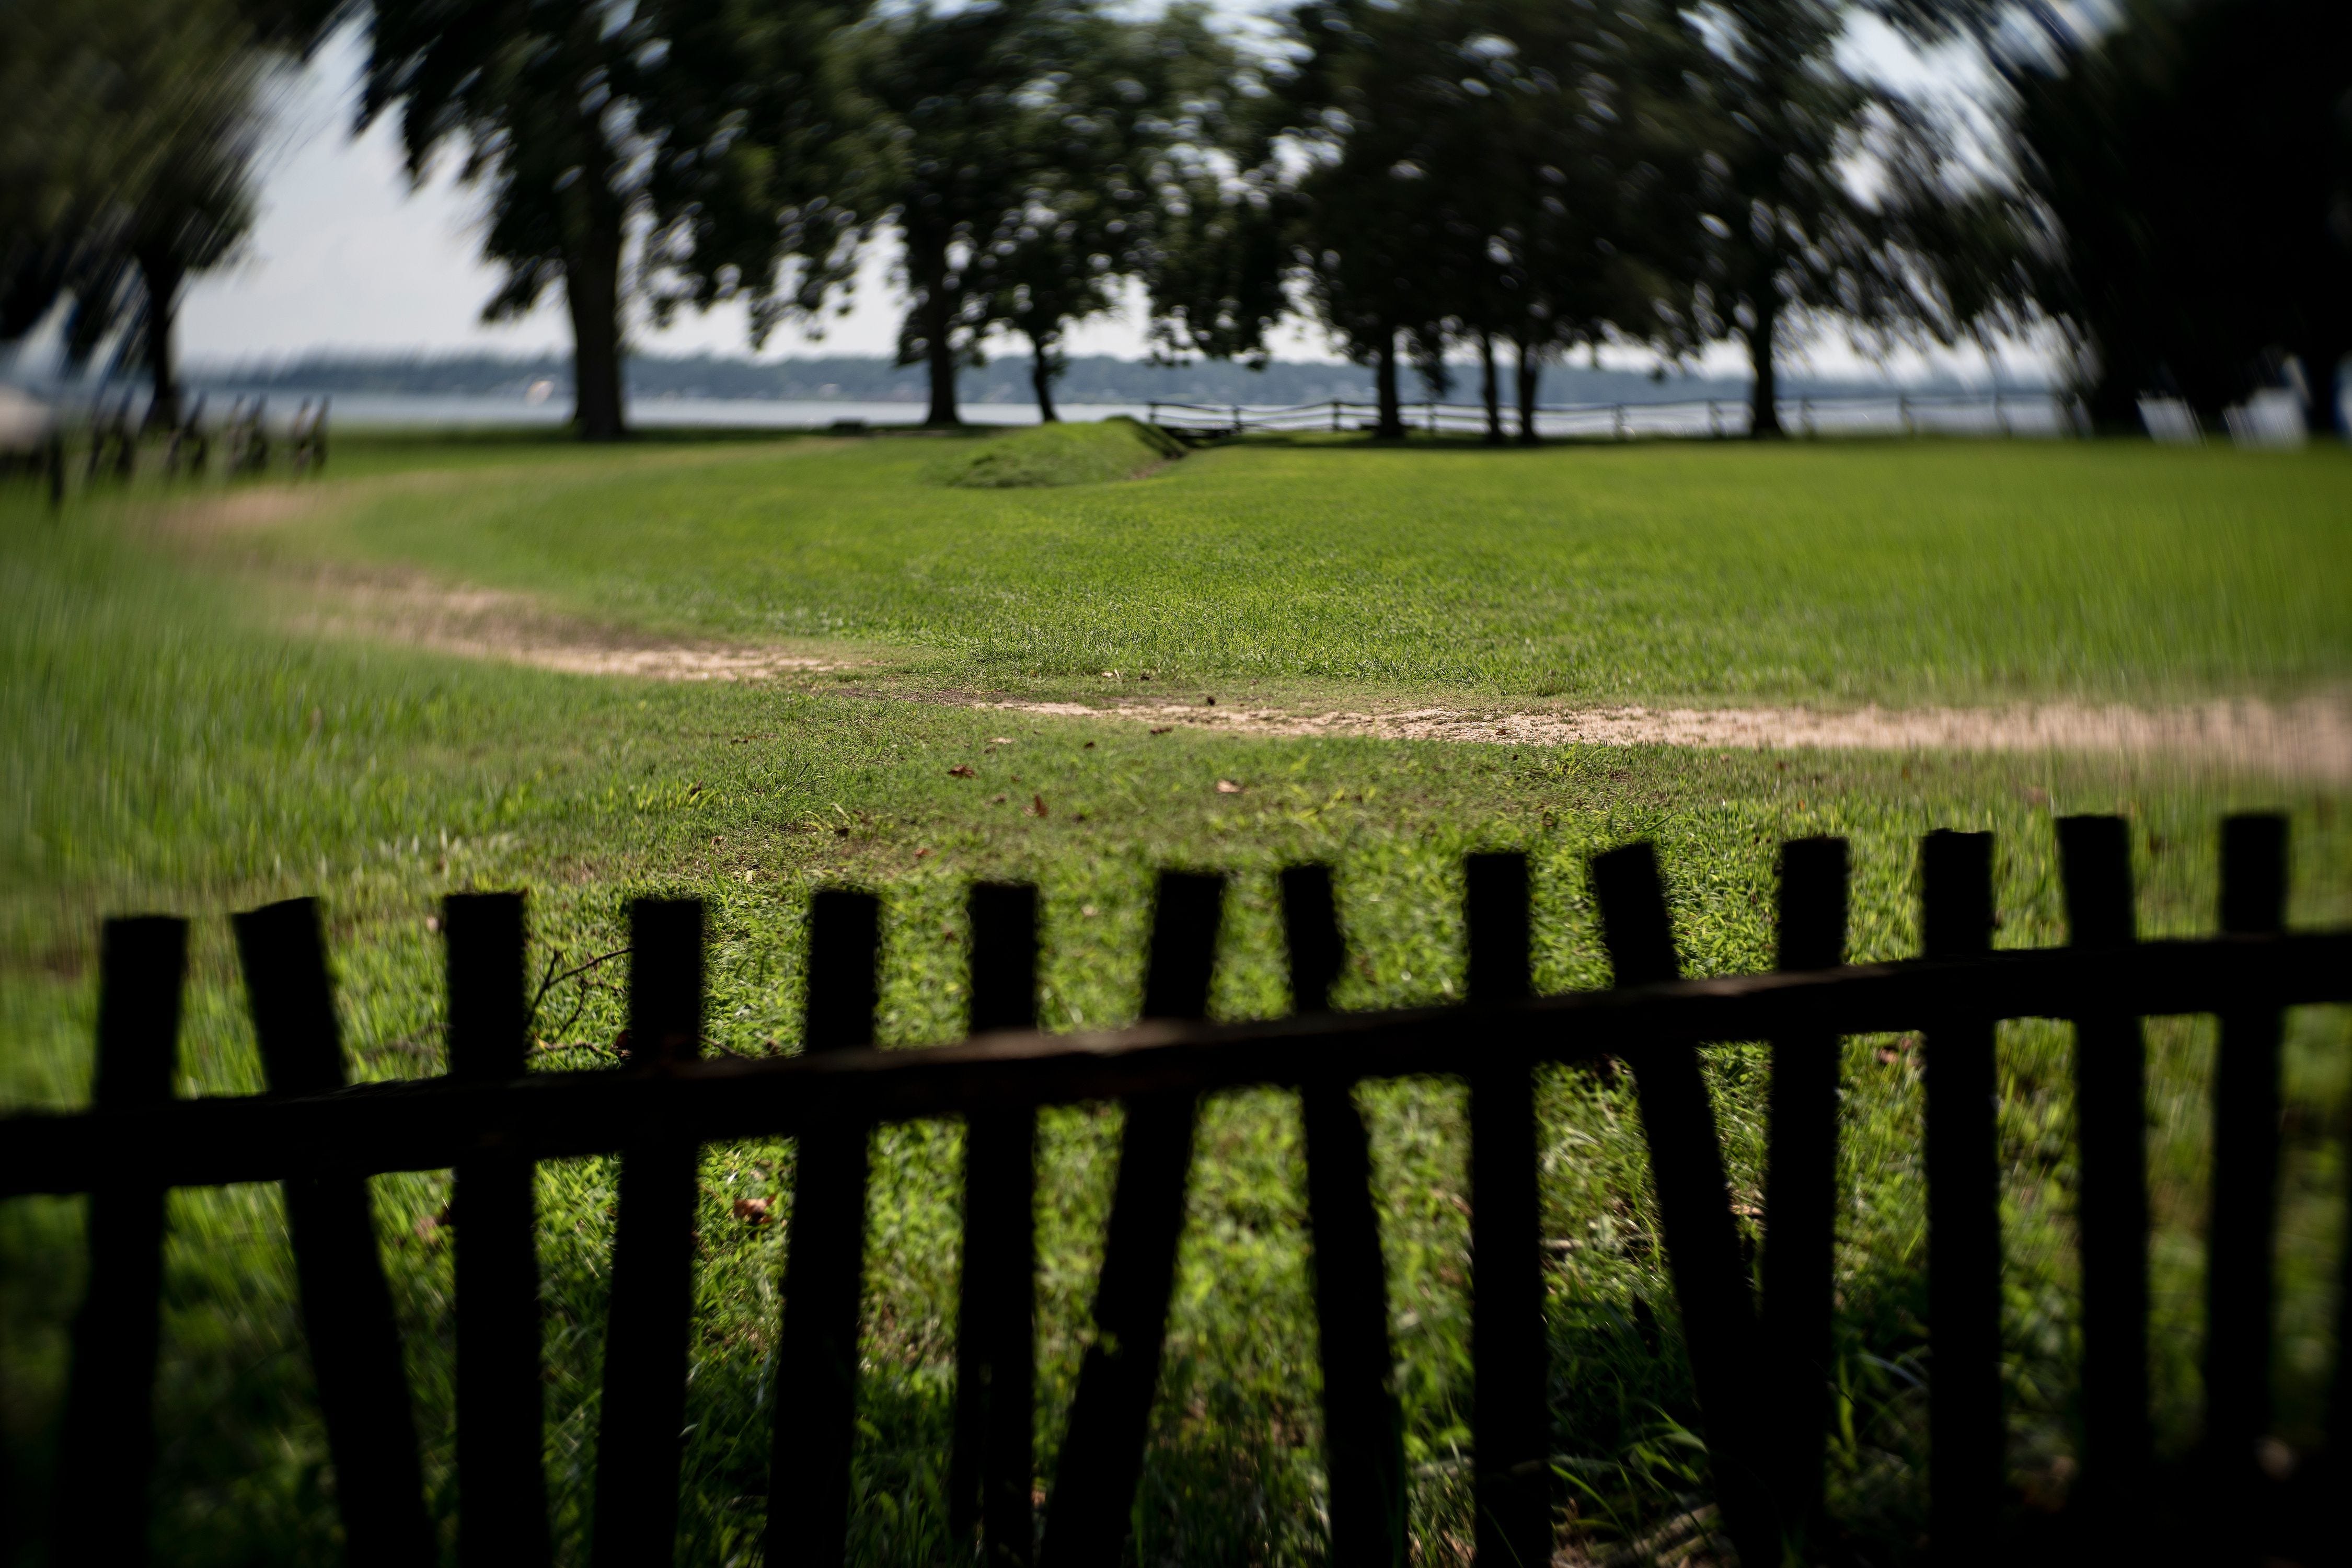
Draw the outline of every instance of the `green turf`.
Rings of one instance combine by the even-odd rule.
[[[2125,448],[1219,452],[1098,488],[973,493],[938,481],[959,442],[659,444],[609,457],[541,444],[340,445],[324,520],[157,528],[145,506],[80,500],[53,521],[22,492],[0,499],[0,1094],[15,1105],[79,1103],[87,1093],[97,916],[167,907],[196,917],[183,1092],[259,1087],[225,913],[299,891],[321,896],[331,924],[347,1047],[365,1078],[439,1070],[438,938],[426,926],[444,891],[520,887],[533,899],[534,963],[618,946],[631,897],[690,892],[710,900],[713,1048],[794,1049],[806,890],[827,880],[880,889],[886,906],[886,1043],[933,1043],[961,1027],[962,889],[977,876],[1024,876],[1044,888],[1046,930],[1042,1016],[1055,1029],[1117,1024],[1138,1006],[1150,877],[1166,864],[1234,874],[1214,1009],[1225,1017],[1286,1006],[1273,879],[1307,858],[1336,868],[1354,961],[1338,1001],[1366,1008],[1458,996],[1459,858],[1476,848],[1525,847],[1535,866],[1538,983],[1546,989],[1606,982],[1583,859],[1621,842],[1660,844],[1687,967],[1723,973],[1768,963],[1772,846],[1809,832],[1842,832],[1855,845],[1855,953],[1913,951],[1914,840],[1938,826],[2000,835],[2002,942],[2054,941],[2061,931],[2050,816],[2123,809],[2135,822],[2146,931],[2210,929],[2215,821],[2227,809],[2291,811],[2297,846],[2294,920],[2352,921],[2352,847],[2336,791],[2091,761],[1459,747],[1355,740],[1250,739],[1068,721],[826,689],[584,679],[273,630],[248,569],[349,559],[415,563],[642,624],[759,635],[749,604],[794,592],[841,614],[805,633],[910,649],[908,668],[935,677],[1060,667],[1007,658],[990,629],[1034,618],[1038,638],[1073,637],[1072,622],[1127,625],[1138,640],[1204,638],[1219,613],[1302,675],[1384,689],[1368,664],[1315,665],[1329,640],[1412,649],[1411,680],[1440,683],[1448,646],[1434,613],[1380,618],[1495,574],[1567,572],[1528,513],[1498,521],[1459,499],[1549,477],[1645,593],[1716,595],[1711,614],[1628,644],[1817,634],[1807,658],[1831,658],[1837,617],[1755,622],[1741,606],[1776,601],[1730,573],[1706,584],[1643,534],[1700,531],[1695,509],[1627,516],[1643,489],[1687,499],[1738,472],[1780,496],[1846,474],[1851,537],[1866,537],[1873,493],[1934,497],[1948,536],[1968,532],[1954,489],[2139,495],[2110,531],[2161,537],[2107,610],[2068,622],[2046,594],[2004,614],[2071,627],[2093,689],[2296,688],[2340,668],[2340,649],[2279,605],[2318,605],[2339,577],[2319,500],[2346,471],[2332,455],[2269,466]],[[1319,1432],[1295,1113],[1283,1096],[1220,1096],[1206,1111],[1175,1319],[1140,1514],[1142,1562],[1320,1562]],[[1542,1092],[1558,1493],[1585,1542],[1620,1541],[1681,1510],[1706,1487],[1629,1088],[1550,1075]],[[275,1196],[266,1189],[175,1198],[160,1422],[159,1530],[185,1563],[304,1563],[331,1557],[336,1529]],[[1874,1561],[1912,1560],[1924,1507],[1916,1042],[1851,1045],[1833,1508]],[[864,1563],[942,1562],[945,1440],[951,1395],[957,1137],[951,1126],[888,1130],[877,1139],[854,1557]],[[1442,1080],[1369,1089],[1412,1469],[1413,1526],[1425,1562],[1450,1563],[1467,1549],[1465,1202],[1461,1091]],[[788,1194],[788,1148],[711,1151],[704,1167],[700,1300],[681,1562],[747,1561],[761,1521],[767,1358],[787,1218],[749,1226],[734,1198]],[[2014,1479],[2033,1498],[2062,1492],[2073,1448],[2069,1093],[2063,1032],[2003,1032],[2008,1372]],[[2339,1128],[2352,1107],[2343,1019],[2299,1014],[2288,1050],[2279,1431],[2315,1442],[2342,1232]],[[2165,1023],[2152,1031],[2159,1439],[2168,1461],[2189,1456],[2199,1398],[2195,1358],[2210,1029]],[[542,1172],[551,1475],[566,1561],[583,1560],[613,1173],[602,1160]],[[35,1541],[61,1375],[79,1206],[0,1205],[0,1436],[6,1443],[10,1528]],[[1117,1113],[1082,1109],[1049,1117],[1042,1205],[1041,1478],[1048,1478],[1076,1367],[1110,1177]],[[435,1510],[454,1517],[446,1193],[439,1176],[375,1184],[416,1390]],[[1187,536],[1215,552],[1253,535],[1243,526],[1254,493],[1297,521],[1263,546],[1368,587],[1286,626],[1265,570],[1225,574],[1222,598],[1183,566]],[[537,1026],[553,1066],[608,1060],[626,984],[619,963],[557,989]],[[2296,581],[2305,601],[2263,598],[2204,640],[2129,641],[2123,610],[2193,600],[2217,582]],[[1722,1052],[1714,1072],[1735,1185],[1747,1207],[1760,1181],[1762,1057]],[[1982,596],[2003,579],[1981,562],[1878,549],[1882,574],[1964,575]],[[859,536],[919,537],[932,552],[930,588],[860,564],[903,556]],[[1100,584],[1184,578],[1195,626]],[[2242,507],[2252,554],[2271,565],[2230,569],[2210,524]],[[1486,564],[1411,498],[1451,493]],[[1809,548],[1725,503],[1759,559],[1770,540]],[[2060,574],[2052,522],[2020,593]],[[1951,643],[1896,648],[1921,679]],[[1248,678],[1241,660],[1161,668]],[[1958,607],[1937,623],[1950,638],[1977,636]],[[1807,579],[1852,611],[1867,595]]]
[[[1585,447],[1519,450],[1285,446],[1213,449],[1136,481],[995,491],[940,485],[960,441],[899,439],[642,449],[551,465],[535,450],[507,473],[473,450],[464,471],[329,488],[340,521],[274,544],[288,554],[404,563],[484,584],[526,589],[602,620],[734,638],[837,639],[903,650],[913,670],[952,682],[1098,681],[1106,669],[1191,684],[1237,680],[1586,700],[1979,700],[2057,693],[2134,698],[2295,689],[2342,680],[2352,663],[2352,454],[2331,448],[2292,456],[2079,443]]]
[[[1121,416],[1098,422],[1043,424],[989,439],[973,450],[958,453],[950,464],[948,483],[967,489],[1013,489],[1103,483],[1136,478],[1184,453],[1178,441],[1155,428]]]

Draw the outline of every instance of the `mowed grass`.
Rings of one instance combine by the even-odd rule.
[[[584,615],[664,633],[884,645],[908,655],[911,669],[956,683],[1093,682],[1107,669],[1190,684],[1212,680],[1586,700],[1980,701],[2057,694],[2140,699],[2299,690],[2341,681],[2352,665],[2352,455],[2332,447],[2291,456],[2088,443],[1672,444],[1493,451],[1475,447],[1242,446],[1199,453],[1135,481],[981,491],[947,485],[969,442],[900,439],[659,448],[551,464],[531,447],[505,473],[471,447],[465,468],[396,483],[331,487],[336,520],[275,546],[299,559],[337,555],[536,593]]]
[[[55,522],[20,494],[0,501],[0,782],[17,804],[0,838],[0,1094],[17,1106],[86,1098],[100,913],[163,907],[196,920],[181,1092],[247,1092],[261,1085],[225,914],[296,892],[322,898],[357,1076],[420,1077],[441,1068],[437,898],[466,887],[523,887],[532,898],[534,965],[620,946],[631,897],[688,892],[711,906],[710,1047],[755,1054],[796,1049],[806,893],[824,882],[874,886],[886,900],[883,1042],[915,1048],[961,1033],[964,887],[982,875],[1034,879],[1045,895],[1043,1019],[1054,1030],[1118,1024],[1138,1007],[1151,874],[1171,864],[1233,873],[1213,1008],[1241,1017],[1286,1009],[1275,870],[1299,858],[1332,862],[1353,958],[1340,1005],[1441,1002],[1462,992],[1458,859],[1473,848],[1524,847],[1535,867],[1538,985],[1606,984],[1584,858],[1636,837],[1660,844],[1687,969],[1723,973],[1769,963],[1773,847],[1800,833],[1843,832],[1856,847],[1855,955],[1914,952],[1916,836],[1947,825],[1997,832],[2004,945],[2060,939],[2053,814],[2117,809],[2132,816],[2149,935],[2210,930],[2216,819],[2228,809],[2286,809],[2294,818],[2297,923],[2352,920],[2352,844],[2333,790],[2085,760],[1469,747],[1170,733],[778,686],[673,686],[560,676],[272,629],[242,564],[355,560],[420,566],[636,625],[746,637],[768,634],[731,616],[760,573],[933,611],[923,625],[861,621],[824,633],[887,644],[932,678],[1051,680],[1055,668],[985,653],[988,603],[1084,607],[1058,581],[1177,573],[1183,531],[1218,536],[1185,488],[1227,487],[1227,507],[1297,471],[1373,498],[1469,465],[1685,465],[1685,452],[1223,452],[1120,486],[975,494],[938,482],[956,443],[652,445],[611,458],[538,445],[342,445],[320,521],[159,530],[147,506],[79,503]],[[1208,1105],[1139,1525],[1139,1562],[1321,1563],[1320,1433],[1298,1130],[1286,1097],[1258,1092]],[[1628,1084],[1561,1072],[1543,1079],[1543,1170],[1557,1494],[1570,1540],[1622,1542],[1705,1497],[1708,1484]],[[331,1561],[338,1531],[274,1191],[241,1188],[175,1197],[159,1416],[158,1542],[194,1564]],[[1832,1504],[1841,1525],[1873,1561],[1911,1561],[1925,1517],[1918,1043],[1873,1038],[1848,1045]],[[853,1553],[859,1563],[942,1563],[956,1265],[959,1131],[937,1123],[877,1132]],[[1422,1562],[1461,1562],[1469,1542],[1465,1152],[1461,1089],[1441,1079],[1368,1088]],[[681,1562],[755,1561],[792,1151],[755,1143],[707,1153]],[[2074,1438],[2071,1106],[2064,1031],[2019,1025],[2001,1038],[2007,1352],[2019,1531],[2063,1492]],[[2289,1039],[2277,1429],[2299,1448],[2318,1440],[2352,1100],[2343,1016],[2307,1010]],[[41,1562],[44,1489],[79,1274],[78,1203],[0,1205],[0,1405],[14,1545]],[[2186,1020],[2152,1028],[2151,1153],[2158,1210],[2156,1380],[2164,1454],[2183,1462],[2194,1439],[2211,1029]],[[593,1159],[542,1170],[551,1482],[564,1560],[584,1562],[614,1172]],[[1048,1485],[1078,1359],[1115,1161],[1116,1107],[1049,1115],[1042,1175],[1040,1485]],[[446,1177],[373,1184],[444,1541],[456,1513]],[[555,990],[536,1026],[549,1067],[600,1066],[623,1020],[625,962]],[[1762,1177],[1764,1053],[1719,1051],[1711,1070],[1737,1197],[1753,1210]],[[861,569],[860,529],[919,531],[961,566],[935,595]],[[2048,454],[1994,447],[1795,453],[1804,463],[1997,467]],[[1364,549],[1351,552],[1334,505],[1320,546],[1351,581],[1410,531],[1367,499]],[[1129,558],[1080,562],[1107,507],[1139,507]],[[2148,649],[2102,689],[2146,694],[2195,684]],[[2281,658],[2248,667],[2240,687],[2290,688],[2320,676]],[[1731,636],[1750,589],[1726,579],[1717,622],[1685,636]],[[761,527],[824,572],[759,566]],[[625,549],[627,496],[651,492],[646,543]],[[2241,649],[2301,644],[2251,611]],[[2122,473],[2170,455],[2069,449]],[[775,1199],[768,1225],[736,1218],[740,1196]],[[1137,636],[1181,635],[1139,604]],[[1242,608],[1280,584],[1234,580]],[[1246,679],[1233,664],[1162,668]],[[1290,642],[1339,635],[1309,616]]]

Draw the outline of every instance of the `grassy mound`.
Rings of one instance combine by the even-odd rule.
[[[1096,423],[1039,425],[987,441],[954,466],[947,482],[962,487],[988,489],[1040,487],[1106,482],[1133,478],[1182,454],[1182,447],[1164,432],[1127,416],[1117,416]]]

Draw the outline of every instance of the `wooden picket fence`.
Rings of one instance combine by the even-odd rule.
[[[1992,836],[1938,831],[1922,844],[1923,956],[1901,963],[1844,966],[1848,854],[1842,839],[1798,839],[1781,848],[1777,973],[1683,980],[1656,859],[1646,843],[1599,855],[1590,867],[1616,986],[1603,993],[1531,994],[1527,861],[1514,853],[1467,861],[1468,1001],[1460,1006],[1339,1015],[1326,1002],[1345,954],[1328,868],[1296,866],[1280,877],[1295,1016],[1244,1025],[1204,1022],[1224,890],[1219,875],[1169,871],[1159,879],[1140,1025],[1111,1033],[1052,1037],[1035,1032],[1038,895],[1016,884],[971,889],[971,1040],[929,1050],[873,1050],[880,906],[869,892],[820,890],[811,908],[804,1052],[787,1058],[702,1060],[704,909],[693,900],[633,905],[628,1066],[599,1072],[526,1072],[525,905],[520,894],[447,899],[447,1077],[347,1087],[316,905],[294,900],[236,917],[236,932],[270,1093],[172,1100],[186,928],[165,917],[105,924],[94,1107],[0,1120],[0,1195],[89,1194],[89,1293],[78,1322],[54,1494],[53,1560],[131,1563],[145,1557],[165,1189],[236,1182],[280,1181],[350,1561],[410,1566],[436,1562],[403,1361],[365,1186],[374,1173],[455,1168],[458,1551],[467,1565],[549,1561],[532,1162],[618,1151],[621,1167],[593,1500],[592,1562],[611,1568],[669,1563],[676,1528],[691,1313],[698,1145],[788,1134],[799,1140],[776,1366],[768,1561],[838,1564],[848,1524],[869,1128],[884,1121],[961,1115],[970,1127],[951,1479],[955,1529],[988,1564],[1109,1565],[1125,1551],[1161,1353],[1200,1095],[1251,1084],[1300,1092],[1324,1386],[1332,1561],[1401,1565],[1410,1536],[1381,1248],[1355,1079],[1446,1073],[1469,1081],[1476,1553],[1482,1565],[1549,1563],[1555,1537],[1533,1086],[1538,1065],[1617,1059],[1632,1071],[1724,1531],[1746,1564],[1777,1564],[1822,1531],[1841,1036],[1918,1030],[1926,1040],[1932,1556],[1952,1566],[1995,1562],[2004,1489],[1994,1035],[1999,1019],[2053,1016],[2074,1024],[2081,1180],[2083,1500],[2115,1544],[2132,1542],[2151,1486],[2142,1016],[2220,1015],[2205,1366],[2207,1484],[2261,1516],[2268,1398],[2282,1008],[2352,999],[2352,932],[2285,933],[2284,822],[2247,816],[2224,824],[2220,936],[2137,942],[2126,824],[2109,816],[2059,821],[2070,945],[1993,952]],[[1087,1351],[1041,1531],[1033,1504],[1035,1112],[1042,1105],[1122,1100],[1124,1137]],[[1760,1302],[1742,1258],[1699,1047],[1770,1041],[1770,1138]]]

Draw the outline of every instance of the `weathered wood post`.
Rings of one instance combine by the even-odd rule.
[[[810,1127],[799,1137],[783,1283],[784,1309],[777,1356],[767,1557],[772,1563],[839,1568],[845,1557],[866,1237],[870,1131],[862,1121]],[[873,1045],[880,936],[880,900],[863,890],[830,889],[817,891],[811,902],[803,1050],[826,1053]]]
[[[452,1204],[457,1302],[458,1547],[461,1568],[534,1568],[551,1557],[544,1473],[543,1371],[534,1194],[535,1165],[528,1159],[484,1152],[463,1162],[454,1173]],[[468,1083],[495,1084],[520,1079],[527,1068],[529,1005],[524,994],[525,900],[520,893],[452,894],[443,900],[442,925],[446,947],[448,1076]]]
[[[694,1220],[698,1191],[699,1145],[688,1131],[657,1124],[621,1153],[596,1466],[591,1562],[594,1568],[666,1568],[674,1553],[694,1288]],[[631,905],[630,1070],[656,1084],[670,1068],[693,1062],[701,1051],[704,1004],[704,907],[700,900],[639,899]]]
[[[1023,1109],[973,1113],[967,1122],[962,1258],[958,1322],[956,1411],[950,1482],[950,1530],[960,1552],[978,1533],[985,1568],[1026,1568],[1034,1557],[1034,1459],[1036,1112]],[[1028,885],[982,883],[971,889],[970,1034],[1035,1028],[1038,891]]]
[[[398,1334],[364,1177],[289,1177],[282,1185],[306,1331],[327,1436],[349,1563],[424,1568],[439,1559],[436,1532],[425,1510],[415,1423]],[[233,921],[266,1076],[272,1094],[312,1096],[345,1087],[346,1077],[316,900],[299,898],[236,916]]]
[[[2000,1388],[1999,1183],[1993,1022],[1964,1014],[1937,1023],[1926,1036],[1926,1151],[1928,1187],[1930,1380],[1930,1551],[1937,1568],[1975,1568],[1992,1559],[2003,1483],[2005,1446]],[[1921,847],[1923,955],[1930,959],[1974,956],[1990,952],[1994,915],[1991,834],[1941,830],[1927,835]]]
[[[1159,1373],[1192,1152],[1196,1096],[1189,1090],[1161,1090],[1128,1097],[1112,1206],[1092,1314],[1097,1334],[1085,1354],[1053,1489],[1042,1553],[1046,1568],[1090,1568],[1118,1561],[1129,1535],[1146,1440],[1149,1413]],[[1146,1018],[1200,1018],[1206,1011],[1225,885],[1222,874],[1162,872],[1159,879],[1143,1007]]]
[[[91,1192],[87,1209],[88,1285],[73,1330],[72,1354],[53,1493],[50,1555],[53,1562],[138,1565],[149,1561],[150,1489],[154,1451],[153,1392],[158,1354],[167,1192],[152,1184],[132,1182]],[[185,921],[159,916],[110,919],[103,926],[94,1106],[110,1110],[163,1103],[173,1098],[186,946]]]
[[[1394,1363],[1389,1333],[1387,1286],[1365,1127],[1344,1074],[1305,1084],[1299,1100],[1307,1148],[1307,1192],[1321,1357],[1333,1561],[1349,1568],[1404,1568],[1408,1544],[1402,1417],[1393,1390]],[[1346,955],[1327,866],[1307,865],[1286,868],[1279,879],[1295,1013],[1323,1014]]]

